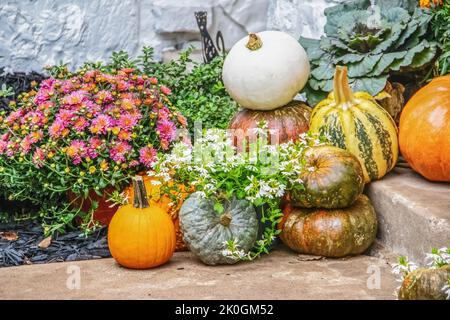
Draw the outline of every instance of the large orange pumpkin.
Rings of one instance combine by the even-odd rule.
[[[136,269],[145,269],[155,267],[166,263],[172,256],[175,250],[175,229],[171,218],[159,205],[148,202],[145,188],[142,176],[133,177],[134,200],[133,204],[128,204],[120,207],[112,219],[109,226],[108,233],[108,244],[112,255],[121,266]]]
[[[176,233],[176,251],[183,251],[187,250],[187,247],[183,240],[183,236],[179,224],[178,214],[182,204],[189,194],[190,194],[183,185],[168,185],[171,189],[171,197],[165,194],[161,190],[160,185],[156,184],[157,179],[144,174],[143,177],[144,184],[147,191],[148,200],[150,204],[158,206],[170,215],[173,221]],[[130,203],[134,203],[134,189],[132,185],[125,190],[125,193],[128,198]]]
[[[415,171],[432,181],[445,181],[450,182],[450,76],[446,76],[437,78],[417,92],[409,101],[402,112],[400,119],[400,128],[399,139],[400,149],[403,156]]]

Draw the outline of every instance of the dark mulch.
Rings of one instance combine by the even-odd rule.
[[[34,222],[25,222],[18,224],[0,224],[0,267],[16,266],[26,264],[36,264],[57,262],[94,259],[110,257],[107,240],[107,230],[105,226],[87,237],[78,231],[74,231],[59,235],[52,239],[50,246],[44,249],[38,246],[44,238],[42,227]]]
[[[8,87],[12,87],[16,95],[23,92],[27,92],[32,89],[30,83],[33,81],[39,82],[46,78],[44,75],[34,72],[26,74],[22,72],[18,72],[10,74],[4,74],[3,68],[0,68],[0,86],[5,83]],[[0,110],[2,109],[9,110],[8,103],[16,97],[9,97],[7,98],[0,98]]]

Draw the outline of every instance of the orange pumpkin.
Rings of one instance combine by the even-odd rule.
[[[161,207],[155,204],[149,204],[142,176],[133,177],[134,200],[133,204],[124,205],[119,208],[110,223],[108,231],[108,244],[112,255],[121,266],[136,269],[145,269],[155,267],[166,263],[172,256],[175,250],[175,228],[171,218]]]
[[[160,185],[152,183],[158,180],[147,175],[142,175],[147,192],[148,200],[151,204],[158,206],[170,215],[174,223],[176,234],[176,251],[186,251],[187,247],[183,240],[183,235],[179,226],[178,214],[183,202],[190,193],[186,191],[185,185],[169,185],[171,189],[172,198],[165,194],[160,189]],[[134,199],[134,190],[133,186],[131,186],[124,191],[129,200],[129,203],[133,203]]]
[[[437,78],[421,89],[409,100],[402,113],[400,119],[400,123],[399,142],[402,155],[415,171],[432,181],[445,181],[450,182],[450,75]]]

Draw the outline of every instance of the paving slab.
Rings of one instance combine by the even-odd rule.
[[[289,299],[395,299],[394,291],[398,284],[391,272],[391,267],[385,259],[369,256],[360,256],[344,259],[333,259],[313,260],[308,256],[301,256],[281,246],[269,255],[250,263],[241,263],[230,266],[205,266],[189,252],[176,253],[169,263],[159,268],[148,270],[130,270],[118,266],[113,259],[104,259],[67,263],[56,263],[5,268],[0,269],[0,299],[225,299],[245,299],[266,300]],[[80,276],[79,290],[76,283],[78,271]]]
[[[428,181],[409,169],[398,168],[379,181],[373,182],[367,187],[366,192],[374,205],[379,221],[379,241],[396,253],[407,256],[412,260],[420,263],[424,262],[425,254],[430,252],[431,248],[450,247],[450,183],[435,183]]]

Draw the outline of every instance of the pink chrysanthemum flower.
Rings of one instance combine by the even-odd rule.
[[[165,106],[163,106],[159,108],[156,107],[152,110],[158,114],[159,121],[160,120],[162,121],[169,120],[170,110]]]
[[[41,168],[43,166],[43,162],[45,158],[45,154],[43,150],[40,148],[36,148],[36,149],[33,155],[33,159],[32,160],[35,165],[37,168]]]
[[[89,121],[82,117],[78,117],[74,122],[73,127],[74,128],[76,132],[83,132],[85,128],[89,126]]]
[[[62,133],[65,128],[63,121],[62,121],[58,119],[50,126],[49,130],[49,134],[51,138],[59,138],[62,134]]]
[[[125,113],[121,115],[118,121],[118,124],[121,129],[130,130],[134,127],[135,127],[138,122],[138,118],[134,117],[128,113]]]
[[[63,93],[67,94],[71,92],[75,89],[74,83],[73,82],[69,80],[66,80],[61,82],[61,89],[63,92]]]
[[[74,105],[82,103],[85,100],[86,96],[86,91],[80,90],[76,91],[75,91],[68,95],[64,97],[62,101],[63,101],[64,104]]]
[[[1,141],[5,141],[9,140],[10,136],[10,135],[9,133],[5,133],[3,134],[2,134],[0,139]]]
[[[40,111],[32,111],[34,112],[30,112],[23,118],[26,119],[30,118],[30,123],[33,125],[38,125],[42,123],[44,116],[42,112]]]
[[[125,130],[121,130],[118,135],[118,137],[120,140],[124,140],[129,141],[132,139],[131,134],[130,132]]]
[[[171,142],[175,139],[176,133],[176,127],[174,123],[172,121],[168,120],[159,120],[157,123],[157,132],[159,132],[159,134],[161,141],[161,145],[164,150],[167,150],[169,146],[170,142]]]
[[[122,109],[127,110],[127,111],[132,110],[135,106],[134,101],[132,99],[124,98],[123,100],[122,98],[122,102],[121,105]]]
[[[86,143],[80,140],[73,140],[68,148],[67,147],[66,153],[72,160],[74,164],[78,164],[81,162],[82,158],[86,156]]]
[[[166,95],[170,95],[172,92],[169,88],[163,85],[160,88],[161,92]]]
[[[155,149],[147,146],[148,147],[141,148],[139,152],[140,156],[139,159],[141,163],[147,167],[151,167],[151,165],[155,162],[157,153]]]
[[[15,122],[21,118],[23,117],[24,113],[25,113],[23,109],[18,109],[18,110],[11,112],[7,118],[6,117],[6,122],[9,124],[11,124]]]
[[[42,131],[43,130],[39,130],[29,134],[29,138],[31,142],[31,143],[35,144],[34,143],[38,142],[42,139],[44,135]]]
[[[48,101],[38,104],[38,110],[41,110],[42,111],[50,109],[54,107],[55,105],[55,103],[51,101]]]
[[[114,147],[110,149],[110,153],[111,159],[115,161],[116,162],[124,162],[125,160],[125,155],[132,149],[131,145],[124,141],[120,141],[122,142],[117,143]]]
[[[44,103],[51,99],[51,98],[54,94],[54,93],[53,89],[45,89],[41,88],[37,93],[34,99],[34,102],[39,105]]]
[[[53,89],[56,82],[57,81],[53,78],[49,78],[44,80],[43,80],[40,85],[40,88],[43,89]]]
[[[100,100],[104,103],[108,103],[113,101],[114,99],[110,91],[104,90],[100,90],[95,97]]]
[[[56,117],[66,124],[70,123],[71,122],[73,117],[74,117],[74,112],[71,110],[61,109],[56,116]]]
[[[111,117],[107,115],[102,114],[98,116],[92,121],[92,123],[90,129],[91,132],[95,134],[104,134],[106,133],[108,128],[110,128],[114,125],[114,121]]]
[[[8,142],[6,141],[0,141],[0,154],[4,154],[6,149],[7,149]]]
[[[100,148],[103,144],[102,140],[96,137],[94,137],[89,140],[89,147],[87,153],[90,158],[94,159],[98,157],[98,152]]]
[[[27,136],[21,141],[20,146],[22,150],[22,151],[25,155],[28,154],[31,148],[32,143],[29,137],[30,136]]]
[[[125,91],[129,89],[130,85],[125,81],[121,80],[117,82],[117,90],[120,91]]]

